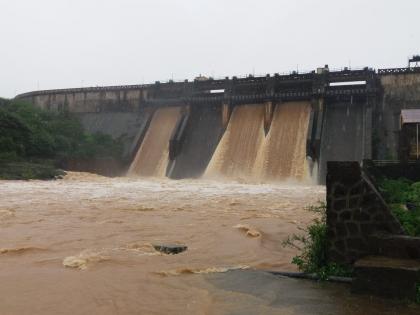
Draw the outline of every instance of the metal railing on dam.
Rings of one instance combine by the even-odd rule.
[[[102,86],[45,90],[33,91],[17,95],[16,98],[32,98],[37,96],[88,93],[96,93],[138,91],[148,90],[152,92],[150,98],[159,99],[166,99],[177,98],[178,100],[198,102],[209,102],[235,100],[253,100],[258,101],[271,100],[298,100],[323,95],[328,96],[373,94],[377,92],[377,80],[384,75],[394,75],[416,73],[420,73],[420,67],[397,68],[381,69],[376,70],[367,67],[357,70],[345,68],[341,70],[330,70],[326,68],[321,68],[316,71],[301,73],[294,71],[288,74],[279,74],[259,76],[249,75],[245,77],[227,77],[220,79],[200,77],[192,81],[187,80],[175,82],[171,80],[165,83],[157,81],[153,84]],[[349,84],[339,87],[330,88],[330,84],[342,82]],[[350,84],[357,81],[367,82],[364,86]],[[218,90],[223,91],[214,95],[210,92]]]
[[[420,73],[420,67],[408,67],[406,68],[395,68],[383,69],[379,69],[378,72],[379,75],[398,74],[405,74],[416,73]]]
[[[170,81],[165,83],[157,82],[153,84],[105,86],[34,91],[17,95],[16,98],[30,98],[35,96],[86,93],[99,93],[117,91],[128,91],[145,90],[150,91],[157,96],[152,98],[182,98],[186,100],[202,101],[235,99],[239,100],[252,98],[257,100],[272,99],[294,99],[307,98],[317,94],[336,95],[359,94],[375,92],[373,84],[367,84],[365,88],[348,85],[340,88],[328,88],[330,83],[340,82],[363,81],[370,82],[375,78],[376,72],[368,67],[361,70],[352,70],[346,69],[338,71],[329,71],[325,68],[321,74],[314,71],[306,73],[293,72],[289,74],[282,75],[278,74],[255,77],[251,75],[241,78],[236,77],[220,79],[206,78],[198,78],[193,81],[174,82]],[[212,95],[212,91],[222,90],[223,97]]]

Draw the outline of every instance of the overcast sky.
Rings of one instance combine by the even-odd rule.
[[[138,84],[171,79],[191,79],[200,74],[217,77],[239,75],[284,72],[295,70],[306,71],[328,63],[333,68],[370,66],[375,68],[405,66],[409,55],[420,53],[420,0],[414,0],[173,0],[0,0],[0,96],[9,97],[31,90],[103,85]]]

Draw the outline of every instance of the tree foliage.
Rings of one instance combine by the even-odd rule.
[[[84,131],[83,127],[77,118],[65,112],[55,112],[43,110],[35,107],[28,103],[14,100],[13,101],[1,99],[0,104],[0,159],[10,160],[39,158],[44,159],[79,158],[111,157],[116,158],[120,158],[122,153],[122,146],[119,142],[104,134],[89,134]]]

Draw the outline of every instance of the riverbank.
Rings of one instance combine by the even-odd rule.
[[[62,170],[57,168],[51,163],[44,163],[22,162],[0,162],[0,180],[30,180],[34,179],[45,180],[49,180],[61,178],[65,176],[66,172]]]

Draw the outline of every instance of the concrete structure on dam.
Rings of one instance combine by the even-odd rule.
[[[374,70],[370,69],[330,71],[327,65],[309,73],[278,74],[254,77],[215,79],[199,77],[193,81],[157,83],[145,85],[114,86],[37,91],[19,95],[15,98],[26,100],[44,109],[66,111],[78,115],[88,131],[105,133],[124,142],[127,167],[131,164],[130,171],[139,175],[166,176],[173,178],[192,178],[217,172],[241,178],[241,170],[246,176],[263,177],[275,180],[290,177],[302,178],[302,172],[310,171],[317,166],[320,181],[325,182],[326,161],[360,161],[364,159],[385,160],[406,159],[407,143],[412,146],[412,141],[401,140],[401,110],[406,109],[420,109],[420,67]],[[285,168],[294,169],[290,173]]]

